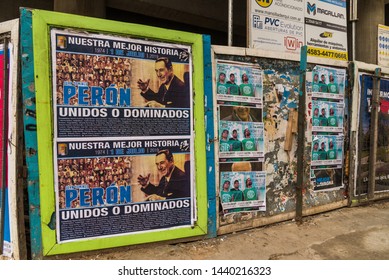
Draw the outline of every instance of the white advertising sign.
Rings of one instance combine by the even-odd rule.
[[[249,47],[252,48],[278,51],[282,52],[299,53],[300,48],[304,42],[304,17],[303,0],[249,0],[249,31]]]

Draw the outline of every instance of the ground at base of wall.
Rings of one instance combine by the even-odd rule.
[[[389,201],[374,202],[367,205],[349,208],[343,208],[312,216],[304,217],[303,223],[299,225],[293,221],[289,221],[272,225],[225,235],[215,238],[171,245],[163,244],[152,244],[99,251],[78,253],[70,255],[61,255],[50,257],[50,259],[101,260],[216,260],[277,260],[328,260],[389,259]]]

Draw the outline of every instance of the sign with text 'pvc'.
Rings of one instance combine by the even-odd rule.
[[[299,54],[301,46],[308,45],[308,55],[316,57],[347,61],[347,31],[346,0],[249,0],[248,9],[248,47],[270,51],[295,54]]]

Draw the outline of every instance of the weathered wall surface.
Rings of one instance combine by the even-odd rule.
[[[310,178],[310,157],[311,145],[309,139],[311,135],[308,130],[305,137],[305,158],[306,162],[304,171],[297,170],[297,118],[299,87],[299,79],[300,71],[298,62],[278,60],[265,58],[224,55],[215,55],[215,59],[231,60],[258,64],[264,73],[263,84],[264,103],[263,112],[263,119],[265,130],[265,161],[261,169],[266,172],[266,212],[244,212],[226,215],[219,213],[219,234],[235,230],[234,224],[237,229],[249,228],[254,225],[266,224],[267,222],[256,222],[256,221],[269,219],[269,223],[277,221],[276,216],[280,216],[280,220],[293,218],[296,207],[296,181],[298,172],[304,172],[303,210],[311,209],[316,207],[339,202],[344,200],[344,189],[321,191],[314,191]],[[309,72],[315,65],[308,65]],[[223,226],[228,229],[222,230]],[[325,206],[320,208],[324,210]]]

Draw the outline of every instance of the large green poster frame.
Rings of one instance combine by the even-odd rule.
[[[36,103],[37,152],[39,175],[39,190],[40,224],[42,241],[41,248],[43,256],[69,253],[116,247],[160,241],[207,235],[207,186],[206,159],[204,107],[204,35],[163,29],[159,28],[106,20],[39,10],[26,10],[22,9],[22,28],[25,32],[29,21],[32,21],[32,34],[31,41],[33,62],[34,88]],[[55,203],[53,149],[53,110],[51,98],[52,94],[51,67],[50,34],[51,28],[62,28],[89,31],[98,33],[128,36],[135,38],[145,38],[162,42],[186,44],[192,46],[193,62],[193,85],[194,117],[195,139],[194,143],[195,157],[196,204],[197,220],[193,228],[175,228],[154,232],[147,232],[63,243],[57,243],[55,226],[53,226],[53,218],[56,210]],[[28,43],[24,42],[25,48]],[[26,141],[30,141],[27,136]]]

